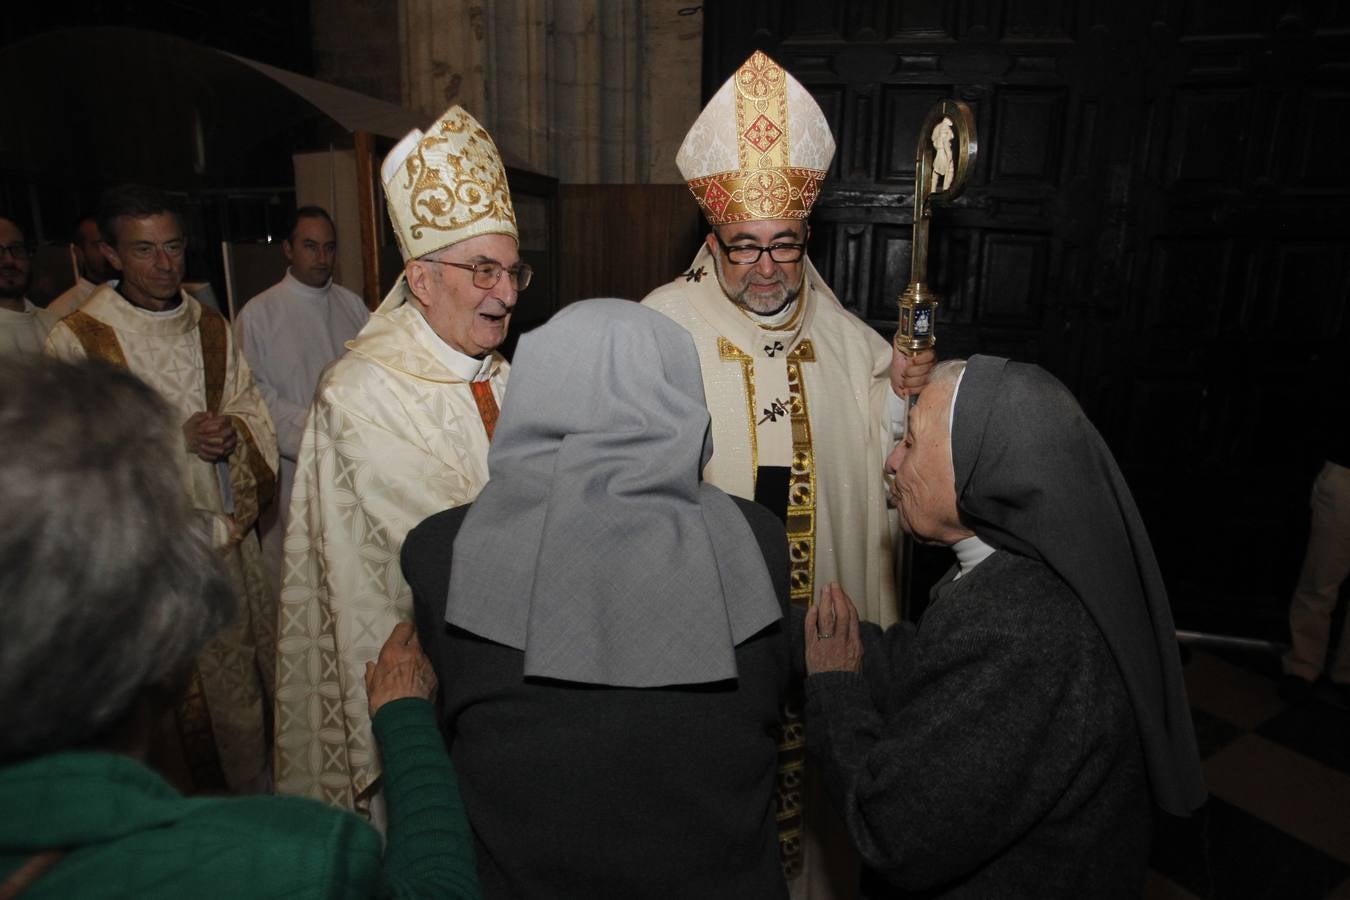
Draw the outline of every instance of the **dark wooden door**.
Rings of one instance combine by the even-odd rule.
[[[1350,286],[1350,168],[1343,163],[1350,134],[1350,11],[1344,4],[1265,0],[1120,3],[1109,0],[978,0],[909,2],[794,0],[706,4],[704,94],[710,94],[756,47],[770,53],[810,89],[830,119],[840,149],[812,221],[812,255],[844,303],[889,337],[895,329],[897,298],[908,278],[914,150],[919,122],[934,101],[953,96],[973,106],[981,151],[969,188],[954,207],[936,213],[929,280],[945,300],[939,316],[940,356],[988,352],[1040,363],[1073,389],[1116,453],[1148,521],[1182,626],[1283,638],[1284,608],[1306,536],[1306,494],[1320,457],[1316,436],[1325,417],[1347,415],[1347,400],[1317,392],[1317,364],[1347,327],[1343,315]]]

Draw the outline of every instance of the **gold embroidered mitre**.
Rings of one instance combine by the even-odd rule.
[[[809,215],[834,154],[835,144],[824,114],[806,89],[779,65],[762,52],[757,50],[715,94],[688,132],[677,154],[676,164],[711,225],[763,219],[804,219]]]
[[[518,238],[516,222],[503,163],[491,135],[467,112],[456,104],[446,111],[424,132],[414,128],[387,155],[380,169],[387,208],[404,260],[418,258],[476,235],[496,233]]]

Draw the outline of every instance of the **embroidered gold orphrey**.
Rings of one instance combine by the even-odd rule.
[[[787,377],[790,396],[790,418],[793,446],[787,503],[787,528],[790,574],[790,599],[795,606],[810,606],[814,593],[814,559],[816,512],[816,479],[806,390],[802,374],[802,364],[817,361],[810,339],[800,342],[787,356]],[[782,870],[786,879],[792,879],[802,872],[802,837],[804,820],[802,803],[805,738],[800,698],[792,698],[782,707],[777,746],[778,758],[776,777],[777,822]],[[724,337],[718,337],[719,358],[741,364],[746,392],[752,473],[757,476],[758,458],[754,380],[754,359]]]

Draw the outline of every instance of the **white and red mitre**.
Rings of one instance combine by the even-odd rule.
[[[687,134],[676,156],[677,165],[710,224],[717,225],[751,220],[804,219],[809,216],[834,154],[836,146],[823,112],[807,90],[778,64],[761,51],[756,51],[714,95]]]

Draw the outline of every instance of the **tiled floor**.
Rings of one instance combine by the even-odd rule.
[[[1146,900],[1324,900],[1350,900],[1350,713],[1317,703],[1290,706],[1277,695],[1278,660],[1262,654],[1227,654],[1198,650],[1187,653],[1185,672],[1210,801],[1193,820],[1158,823]]]

